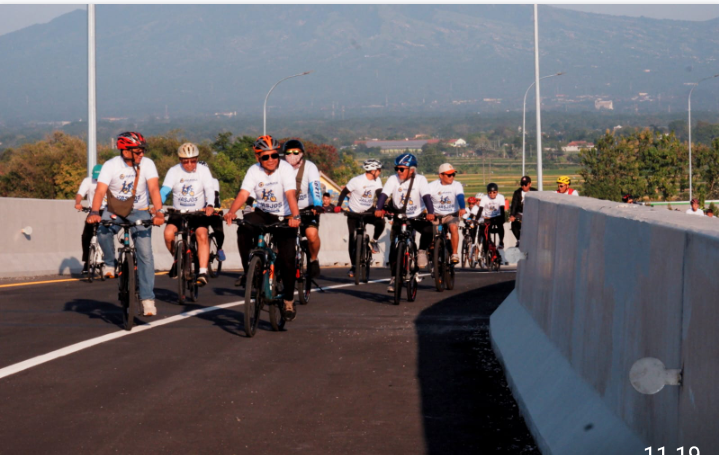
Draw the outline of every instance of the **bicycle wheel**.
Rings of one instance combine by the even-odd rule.
[[[365,237],[363,249],[364,251],[364,256],[363,260],[364,262],[364,266],[362,272],[362,280],[365,284],[369,282],[370,269],[372,264],[373,254],[371,249],[369,245],[369,237],[367,234]]]
[[[284,305],[284,300],[280,298],[283,292],[281,277],[277,268],[275,266],[275,276],[272,285],[272,291],[273,301],[270,303],[269,310],[270,323],[274,331],[283,331],[286,321],[284,316],[284,312],[280,309],[279,305]]]
[[[176,272],[178,295],[178,304],[185,304],[185,290],[187,286],[183,266],[185,261],[185,257],[184,249],[185,251],[184,243],[181,239],[175,240],[175,254],[174,258],[175,262],[173,265],[175,268]]]
[[[455,265],[450,264],[445,258],[443,269],[443,281],[444,287],[448,290],[452,290],[454,287]],[[445,247],[445,252],[451,251],[451,243],[445,239],[446,242]]]
[[[264,265],[260,256],[254,256],[251,261],[247,271],[247,279],[245,288],[244,329],[247,337],[254,337],[259,323],[260,315],[264,302],[263,285],[264,278],[263,269]]]
[[[97,245],[93,244],[90,244],[88,252],[87,269],[87,282],[92,283],[94,279],[95,269],[96,265],[95,264],[96,251]]]
[[[401,296],[402,288],[404,287],[405,271],[404,262],[405,264],[405,246],[403,242],[399,242],[397,246],[397,252],[395,268],[395,279],[394,302],[395,305],[399,305]]]
[[[355,239],[355,259],[354,257],[355,270],[354,277],[355,285],[359,285],[361,281],[362,277],[364,264],[363,261],[363,249],[362,249],[364,237],[360,232],[356,232]]]
[[[469,260],[469,264],[472,269],[476,268],[479,264],[480,262],[479,257],[480,254],[478,245],[475,243],[470,246]]]
[[[296,277],[296,286],[298,291],[299,301],[301,305],[306,305],[309,303],[311,294],[311,286],[312,282],[309,274],[307,253],[305,249],[301,247],[300,252],[298,255],[298,262],[297,269],[299,272]]]
[[[135,257],[133,253],[128,253],[126,256],[126,260],[123,265],[123,271],[127,277],[125,282],[127,287],[127,306],[125,311],[123,314],[125,326],[125,329],[129,331],[134,327],[134,318],[137,312],[138,305],[137,282],[137,273],[135,263]]]
[[[463,238],[461,254],[461,266],[466,269],[471,263],[470,256],[470,252],[471,248],[469,238]]]
[[[444,245],[441,237],[435,239],[434,243],[433,252],[433,273],[436,290],[440,292],[444,292],[444,286],[443,282],[444,274]]]
[[[407,291],[407,298],[409,302],[415,301],[418,288],[418,283],[416,276],[419,269],[417,262],[417,254],[416,247],[413,245],[408,248],[408,254],[405,255],[406,261],[405,266],[407,281],[406,287]]]
[[[210,254],[208,264],[208,273],[211,278],[216,278],[221,271],[222,267],[222,262],[220,261],[217,253],[218,249],[214,232],[209,235]]]
[[[196,253],[196,245],[193,244],[191,247],[189,255],[190,255],[188,262],[190,267],[191,273],[191,279],[187,281],[187,291],[186,296],[189,301],[193,303],[198,302],[199,290],[199,285],[197,282],[197,278],[199,274],[199,262],[198,257]]]

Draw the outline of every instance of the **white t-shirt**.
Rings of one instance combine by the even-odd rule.
[[[107,184],[114,197],[120,200],[126,200],[131,196],[135,177],[135,167],[127,165],[121,156],[117,156],[104,163],[97,181],[101,183]],[[147,209],[149,204],[147,185],[147,180],[154,178],[159,178],[155,164],[150,158],[143,157],[139,165],[140,170],[133,209]]]
[[[482,216],[486,219],[497,217],[501,214],[500,208],[505,206],[505,197],[501,194],[497,194],[497,195],[493,200],[487,195],[483,196],[478,206],[482,208]]]
[[[91,177],[87,177],[82,181],[77,194],[82,197],[86,197],[91,207],[95,195],[97,184],[97,180],[93,180]],[[103,199],[100,209],[102,210],[106,207],[107,201],[106,195]]]
[[[478,223],[483,223],[485,217],[483,216],[479,218],[477,218],[477,214],[479,213],[479,204],[476,204],[475,206],[465,212],[465,214],[462,218],[466,220],[471,216],[473,216],[473,219],[477,220]]]
[[[257,209],[279,216],[289,216],[291,213],[285,192],[296,189],[296,181],[295,172],[292,166],[284,160],[280,160],[278,168],[272,174],[268,175],[259,163],[251,166],[248,170],[244,178],[241,186],[241,190],[245,190],[257,196],[255,204]]]
[[[558,194],[562,194],[574,196],[579,196],[579,192],[578,191],[571,188],[567,188],[569,189],[564,193],[559,193],[561,192],[557,191]]]
[[[351,212],[365,212],[371,208],[374,202],[376,190],[382,188],[382,183],[380,178],[373,180],[368,179],[365,173],[351,179],[346,186],[347,189],[350,193],[348,207]]]
[[[424,176],[416,174],[415,179],[407,205],[406,213],[408,218],[416,218],[425,208],[424,203],[421,197],[429,194],[428,182]],[[389,177],[382,190],[382,193],[392,198],[395,208],[400,209],[404,206],[404,200],[411,181],[410,177],[400,185],[398,177],[395,174]]]
[[[320,182],[319,170],[315,164],[305,159],[304,171],[301,186],[298,190],[299,192],[298,207],[300,210],[312,205],[310,196],[309,198],[310,184],[312,182]],[[321,205],[322,196],[321,195],[320,185],[318,184],[313,186],[316,201],[320,201],[319,205]],[[293,169],[294,171],[295,182],[299,169]]]
[[[429,183],[429,189],[433,202],[435,214],[444,216],[458,212],[460,209],[457,200],[457,196],[461,194],[464,195],[463,187],[460,182],[455,181],[448,185],[443,185],[439,179]]]
[[[692,208],[690,208],[685,212],[688,214],[698,216],[705,216],[704,210],[698,209],[695,211],[692,210]]]
[[[195,172],[187,172],[182,166],[182,164],[177,164],[168,170],[162,186],[171,188],[173,193],[173,206],[175,209],[188,210],[199,210],[204,208],[207,204],[214,205],[214,185],[212,176],[209,167],[201,165],[196,166]]]

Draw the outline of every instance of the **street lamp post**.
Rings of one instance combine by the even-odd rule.
[[[96,82],[95,39],[95,4],[89,4],[87,8],[88,20],[88,127],[87,150],[87,171],[88,177],[92,177],[92,170],[97,163],[96,134]]]
[[[523,105],[523,110],[522,141],[522,176],[526,175],[525,170],[525,151],[526,129],[526,102],[528,94],[531,89],[535,84],[533,81],[525,93]],[[564,72],[558,72],[558,73],[542,77],[539,79],[540,81],[547,78],[558,76],[565,74]]]
[[[265,98],[263,110],[263,135],[266,135],[266,124],[267,102],[270,94],[274,89],[278,85],[285,80],[293,78],[310,74],[313,71],[308,71],[302,73],[286,77],[274,84],[268,92]]]
[[[691,120],[691,97],[693,90],[702,82],[714,78],[719,77],[719,74],[715,74],[715,75],[707,77],[698,81],[697,83],[694,83],[689,93],[688,100],[688,141],[689,163],[689,200],[693,199],[693,188],[692,183],[693,179],[692,174],[692,144],[691,133],[692,129]]]

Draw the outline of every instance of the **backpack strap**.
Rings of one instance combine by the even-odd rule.
[[[405,198],[403,206],[401,210],[401,213],[406,213],[406,207],[407,207],[413,185],[415,179],[415,175],[413,174],[411,178],[409,187],[408,188],[407,195]]]
[[[296,197],[298,202],[300,197],[300,196],[303,190],[302,190],[301,186],[303,178],[306,161],[303,157],[302,163],[299,168],[296,178]]]

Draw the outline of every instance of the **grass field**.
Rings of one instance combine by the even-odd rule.
[[[521,161],[519,166],[513,165],[502,165],[499,163],[492,163],[491,172],[489,166],[485,166],[485,174],[465,174],[459,173],[455,179],[464,185],[465,190],[465,194],[473,194],[479,192],[486,192],[486,185],[491,182],[496,183],[499,187],[500,193],[511,197],[511,193],[519,187],[519,182],[521,178]],[[581,179],[579,175],[579,166],[573,165],[567,165],[563,167],[552,166],[552,168],[543,168],[543,182],[544,190],[549,190],[556,189],[556,180],[559,175],[569,175],[572,181],[571,187],[581,191]],[[527,173],[532,179],[534,188],[538,188],[536,167],[535,163],[528,163],[526,167]],[[431,177],[430,181],[435,179]]]

